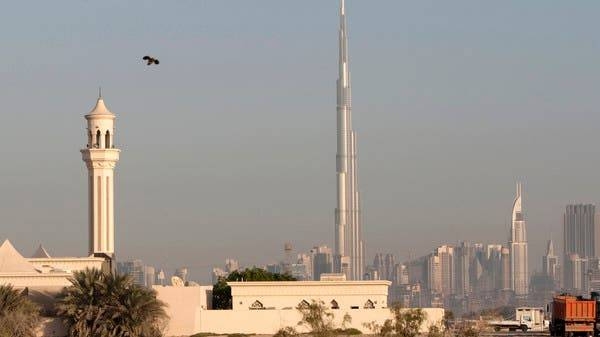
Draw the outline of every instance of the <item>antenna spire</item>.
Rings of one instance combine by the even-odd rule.
[[[102,89],[100,85],[98,89],[99,89],[99,96],[98,97],[99,99],[102,98]]]

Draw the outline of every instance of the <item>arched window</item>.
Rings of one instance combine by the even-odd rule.
[[[310,305],[306,300],[302,300],[298,305],[298,309],[307,309]]]
[[[93,140],[92,133],[89,129],[88,131],[88,140],[87,147],[89,148],[93,146]]]
[[[249,309],[252,310],[259,310],[264,309],[264,307],[262,303],[260,301],[256,300],[250,307]]]
[[[364,305],[364,309],[374,309],[375,307],[374,308],[374,304],[370,299],[366,301]]]
[[[332,300],[330,303],[331,305],[331,309],[339,309],[339,306],[336,300]]]
[[[95,148],[100,148],[101,134],[100,130],[97,130],[96,137],[96,143],[94,145]]]
[[[110,133],[107,129],[105,136],[105,148],[109,148],[111,147],[110,142],[111,144],[110,139]]]

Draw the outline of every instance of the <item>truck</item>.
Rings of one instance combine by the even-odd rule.
[[[507,329],[510,331],[520,330],[524,332],[531,330],[532,331],[545,331],[544,316],[544,308],[532,307],[519,307],[515,309],[515,319],[513,320],[489,321],[488,325],[492,327],[495,331],[499,331],[503,329]]]
[[[592,337],[595,333],[596,313],[597,302],[594,298],[586,299],[569,295],[561,295],[554,297],[551,307],[552,319],[550,323],[550,332],[551,336],[561,336],[565,337],[582,336]]]

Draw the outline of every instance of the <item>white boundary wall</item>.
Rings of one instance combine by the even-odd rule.
[[[302,317],[298,310],[259,310],[245,311],[223,310],[211,310],[201,311],[200,315],[201,319],[200,328],[197,332],[233,333],[275,334],[279,329],[289,326],[296,328],[300,332],[310,332],[307,328],[298,324]],[[344,316],[347,312],[351,316],[352,322],[345,327],[349,328],[355,328],[365,333],[371,333],[371,331],[362,324],[367,323],[376,322],[379,324],[392,317],[390,310],[386,308],[374,309],[332,310],[334,317],[335,327],[341,327],[341,323]],[[426,332],[431,324],[440,324],[445,310],[438,308],[425,308],[426,315],[426,319],[421,328],[422,332]],[[168,331],[168,336],[177,335],[178,331]]]
[[[273,334],[281,328],[291,326],[301,331],[306,331],[297,325],[301,318],[300,313],[295,309],[251,310],[204,310],[207,302],[207,291],[201,287],[160,287],[154,287],[158,294],[158,298],[167,304],[167,314],[171,317],[165,336],[188,336],[199,332]],[[351,317],[353,322],[346,327],[359,329],[365,333],[371,333],[363,324],[375,321],[379,324],[392,317],[391,311],[387,308],[379,308],[375,309],[345,309],[331,310],[335,317],[336,327],[340,327],[343,317],[347,312]],[[424,308],[427,320],[422,326],[422,331],[426,332],[431,324],[440,324],[445,310],[438,308]]]

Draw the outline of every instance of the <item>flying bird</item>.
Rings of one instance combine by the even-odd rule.
[[[159,60],[147,55],[142,58],[142,59],[146,61],[147,61],[147,65],[151,65],[154,64],[158,65],[159,64]]]

